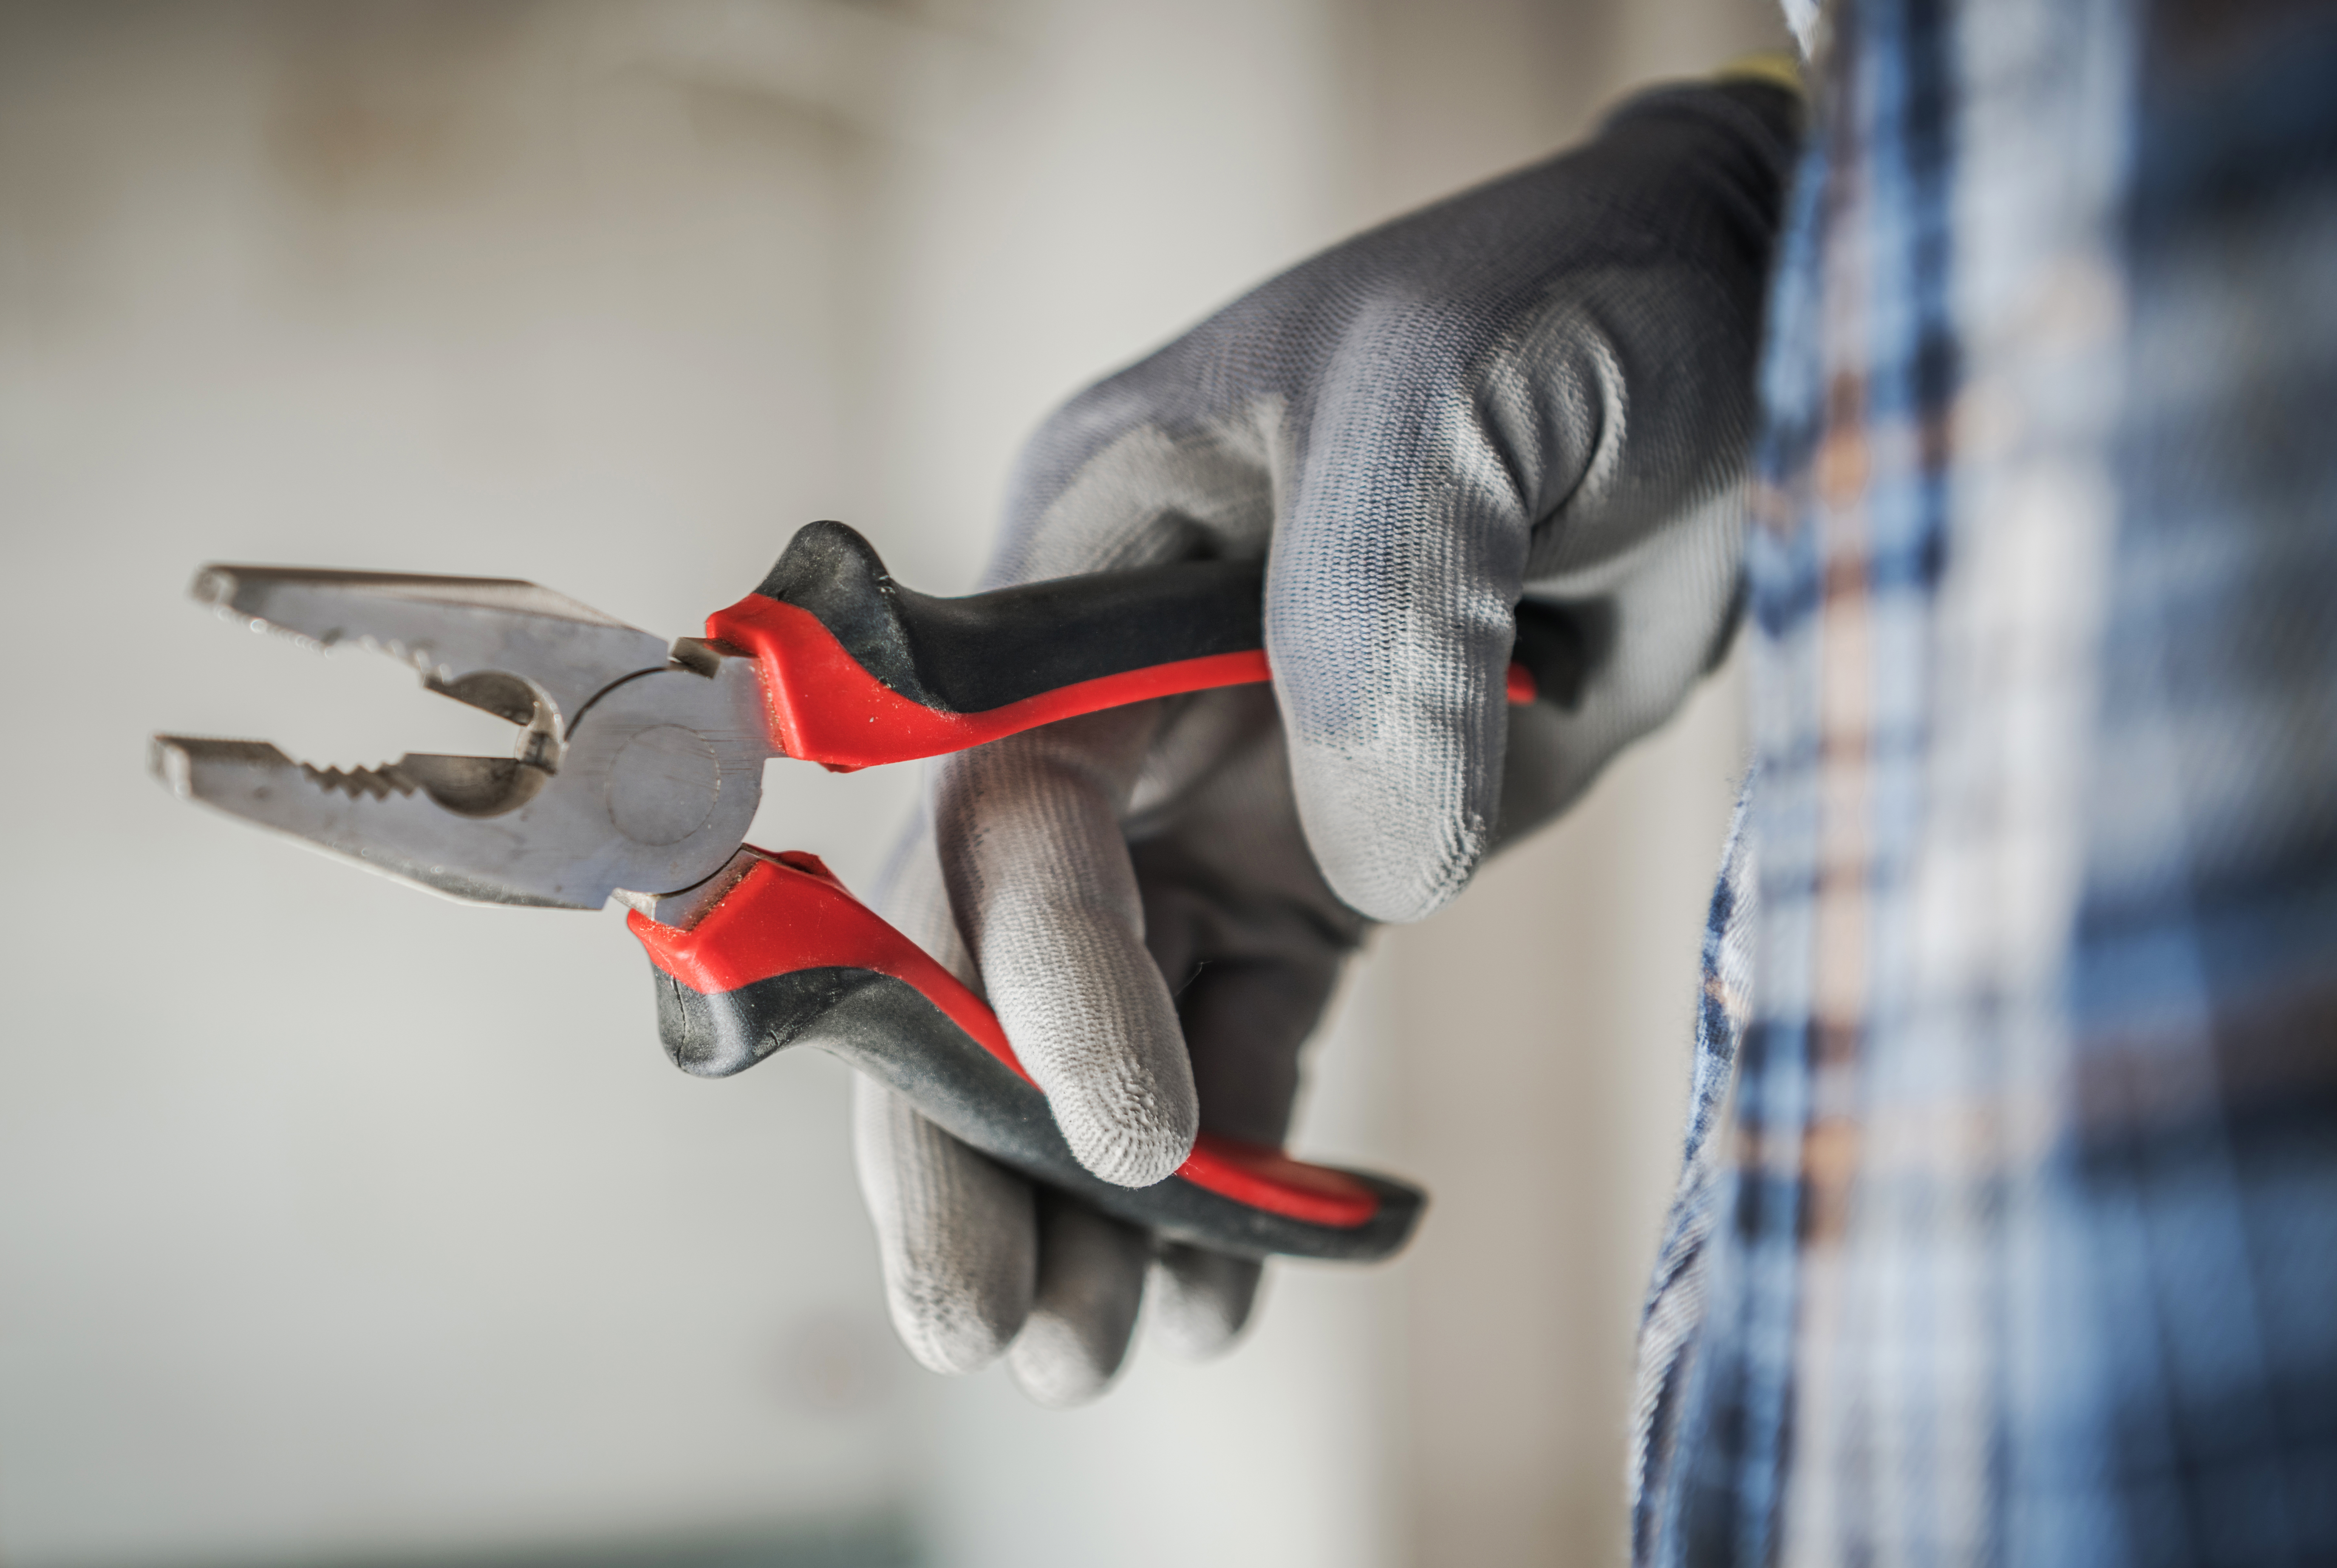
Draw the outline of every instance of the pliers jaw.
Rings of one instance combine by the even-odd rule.
[[[153,770],[174,792],[381,872],[468,901],[598,910],[621,888],[656,898],[711,878],[739,847],[758,801],[762,762],[771,754],[754,661],[692,638],[670,654],[665,641],[530,582],[215,565],[198,573],[191,593],[230,618],[324,649],[352,642],[372,646],[415,667],[426,687],[511,721],[518,729],[510,758],[410,755],[381,767],[326,770],[294,761],[268,743],[157,735],[152,751]]]

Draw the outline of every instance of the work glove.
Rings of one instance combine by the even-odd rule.
[[[1265,631],[1273,684],[1168,699],[1049,726],[934,764],[924,812],[878,896],[888,917],[987,998],[1080,1162],[1107,1181],[1140,1187],[1173,1173],[1200,1128],[1279,1144],[1298,1088],[1298,1053],[1370,921],[1419,920],[1452,900],[1490,848],[1563,810],[1619,747],[1663,720],[1726,644],[1741,551],[1737,478],[1749,429],[1765,278],[1798,125],[1799,97],[1784,83],[1749,77],[1653,91],[1626,103],[1587,146],[1354,239],[1237,300],[1163,350],[1079,394],[1048,421],[1022,454],[986,588],[1195,558],[1266,558]],[[865,1080],[856,1100],[856,1155],[897,1329],[924,1365],[962,1373],[1006,1352],[1016,1380],[1042,1404],[1073,1404],[1100,1392],[1122,1362],[1149,1275],[1152,1331],[1189,1353],[1208,1354],[1240,1331],[1259,1288],[1259,1263],[1159,1240],[1007,1172]],[[1512,651],[1532,655],[1540,700],[1504,700]]]

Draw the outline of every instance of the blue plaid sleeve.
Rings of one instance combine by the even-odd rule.
[[[1820,106],[1771,303],[1758,524],[1747,555],[1757,776],[1726,877],[1750,884],[1741,1025],[1700,1024],[1697,1122],[1644,1331],[1633,1541],[1640,1563],[2312,1563],[2337,1558],[2337,7],[2295,0],[1843,0],[1819,23]]]

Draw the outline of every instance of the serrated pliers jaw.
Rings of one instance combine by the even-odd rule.
[[[300,764],[266,742],[156,735],[152,768],[173,792],[401,880],[470,901],[598,910],[619,890],[657,897],[685,890],[718,873],[740,845],[759,800],[762,763],[772,754],[755,663],[694,638],[674,646],[531,582],[216,565],[198,573],[191,592],[227,618],[324,649],[352,644],[373,647],[415,667],[427,687],[504,717],[518,727],[512,756],[502,758],[411,754],[385,765],[346,770]]]

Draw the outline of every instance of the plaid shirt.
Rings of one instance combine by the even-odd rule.
[[[1687,1161],[1644,1320],[1634,1470],[1634,1550],[1640,1563],[2306,1563],[2337,1562],[2337,6],[2273,0],[1843,0],[1820,24],[1820,104],[1772,299],[1758,518],[1749,554],[1756,769],[1712,908]]]

